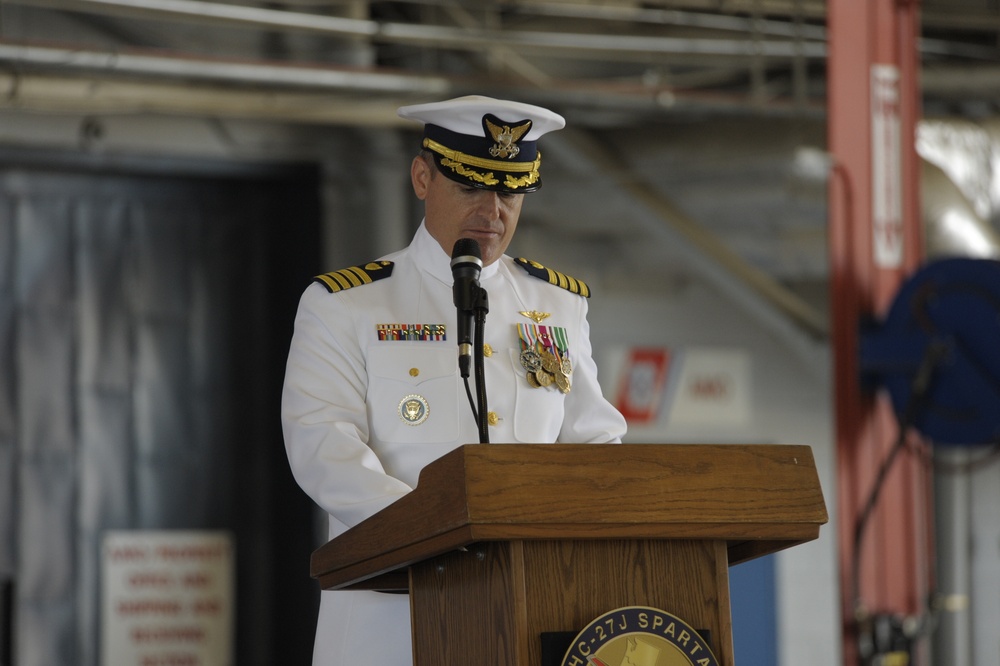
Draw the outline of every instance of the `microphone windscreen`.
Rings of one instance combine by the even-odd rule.
[[[475,239],[467,238],[460,238],[454,245],[452,255],[453,260],[462,257],[472,257],[481,261],[481,252],[479,243]]]

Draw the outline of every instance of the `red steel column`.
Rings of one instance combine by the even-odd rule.
[[[929,530],[932,510],[928,472],[914,456],[902,451],[888,476],[877,507],[864,532],[860,571],[852,570],[855,522],[870,494],[879,468],[899,434],[887,396],[864,393],[858,374],[859,324],[867,318],[884,314],[903,280],[922,260],[919,164],[915,149],[915,130],[920,111],[917,40],[919,33],[917,0],[828,0],[828,146],[834,162],[829,191],[829,231],[838,487],[837,514],[845,666],[858,664],[855,625],[857,600],[867,612],[918,615],[925,605],[931,563]]]

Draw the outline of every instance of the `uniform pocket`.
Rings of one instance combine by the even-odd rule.
[[[527,372],[521,364],[519,350],[511,350],[510,359],[516,379],[514,425],[514,435],[517,442],[532,443],[553,443],[558,436],[563,422],[565,396],[554,386],[532,388],[527,378]]]
[[[387,442],[450,442],[458,439],[459,429],[458,421],[459,387],[456,350],[451,346],[445,348],[424,342],[392,342],[377,346],[369,357],[368,411],[375,438]]]

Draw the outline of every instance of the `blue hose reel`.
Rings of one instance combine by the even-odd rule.
[[[936,445],[979,445],[1000,443],[1000,260],[955,258],[935,261],[916,271],[900,288],[883,322],[862,328],[859,351],[862,380],[868,386],[881,386],[888,390],[897,418],[915,428]]]

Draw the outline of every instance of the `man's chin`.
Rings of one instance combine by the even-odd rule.
[[[485,267],[499,260],[503,253],[503,249],[497,243],[488,245],[481,244],[481,256]]]
[[[480,255],[485,266],[497,261],[503,253],[504,249],[501,244],[500,239],[494,235],[469,233],[467,237],[475,240],[479,243],[480,249]]]

